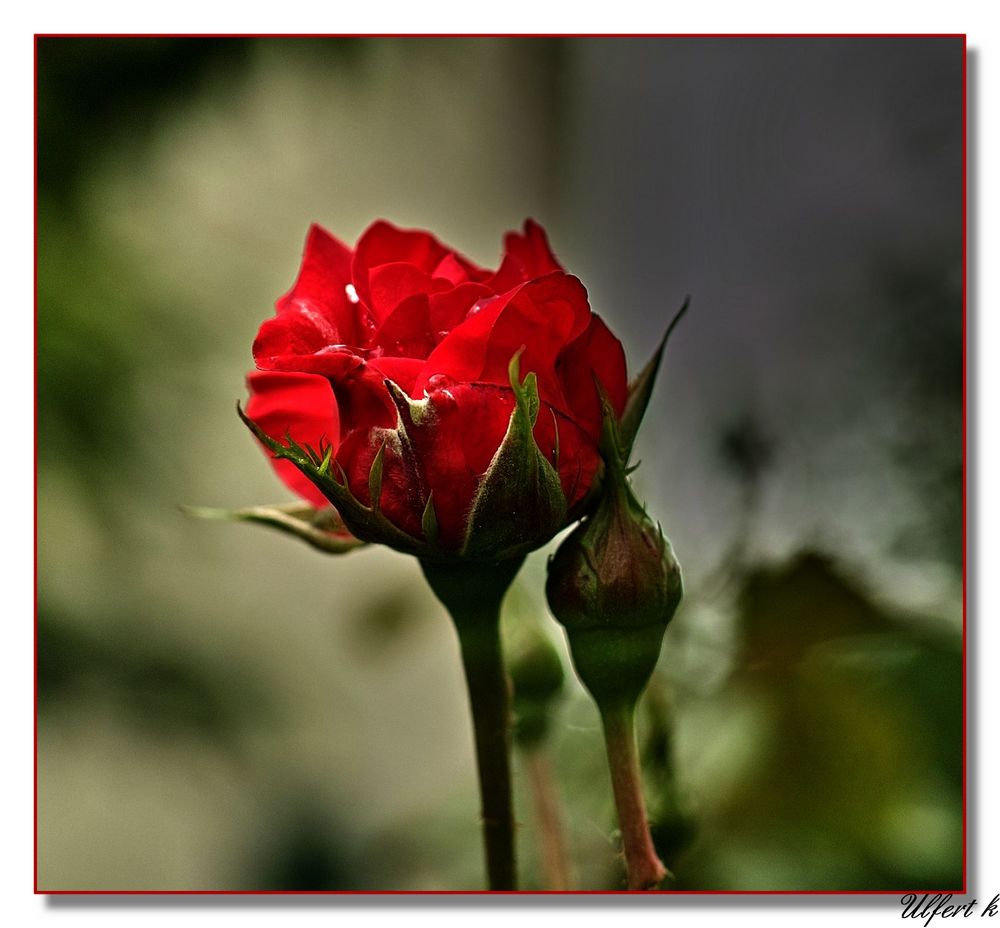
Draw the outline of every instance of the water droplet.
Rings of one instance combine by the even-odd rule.
[[[348,299],[351,303],[358,303],[360,299],[357,293],[356,289],[352,283],[348,283],[345,287],[345,292]]]
[[[456,383],[455,379],[443,373],[437,373],[428,378],[426,385],[426,391],[430,394],[443,391],[450,387]]]
[[[491,296],[479,300],[472,305],[467,313],[466,318],[470,318],[479,313],[495,300],[496,296]]]

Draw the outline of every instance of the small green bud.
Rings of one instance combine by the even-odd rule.
[[[515,687],[516,697],[539,703],[548,702],[559,697],[564,681],[563,664],[552,642],[546,634],[534,626],[517,639],[517,644],[509,654],[509,671]]]
[[[598,703],[612,701],[634,703],[644,688],[657,661],[664,632],[682,597],[681,570],[669,542],[635,497],[629,485],[613,415],[605,410],[605,439],[602,445],[607,470],[596,509],[567,537],[549,563],[546,593],[553,615],[565,626],[577,673]]]
[[[506,615],[504,622],[504,648],[507,658],[508,669],[513,685],[513,707],[515,719],[515,740],[523,747],[533,746],[543,740],[548,731],[552,715],[563,691],[564,679],[563,663],[551,638],[525,610],[525,614]]]

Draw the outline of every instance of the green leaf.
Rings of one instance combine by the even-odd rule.
[[[686,312],[691,302],[688,296],[670,323],[657,350],[643,369],[629,386],[629,392],[619,429],[621,444],[627,459],[631,452],[639,428],[647,408],[667,342],[674,329]]]
[[[540,408],[536,376],[531,372],[520,382],[518,352],[510,361],[509,374],[516,402],[504,437],[478,489],[470,511],[462,554],[471,558],[501,559],[538,547],[563,527],[567,513],[567,503],[557,471],[542,453],[534,439],[533,430]]]
[[[182,511],[197,518],[232,521],[243,521],[266,525],[299,538],[318,550],[332,554],[342,554],[364,545],[363,541],[351,535],[333,507],[318,510],[308,505],[295,503],[287,505],[259,506],[229,510],[216,508],[181,506]]]

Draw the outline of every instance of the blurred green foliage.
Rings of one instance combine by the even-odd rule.
[[[741,648],[735,671],[721,695],[749,706],[759,733],[752,762],[726,799],[701,814],[702,840],[714,829],[739,845],[765,847],[785,860],[786,871],[761,872],[751,888],[792,888],[806,875],[814,888],[835,888],[846,881],[860,888],[961,884],[963,708],[961,639],[958,635],[915,630],[907,617],[878,606],[831,558],[816,552],[804,552],[781,567],[754,569],[742,579],[737,607]],[[707,882],[720,888],[736,888],[739,881],[724,870],[703,845],[693,851],[693,871],[679,870],[688,888]],[[886,839],[887,830],[920,852],[907,856]],[[799,842],[811,842],[817,850],[791,867]],[[788,847],[779,853],[774,834],[794,835]],[[937,830],[925,828],[924,815],[946,824]],[[836,849],[827,861],[823,848]]]
[[[39,711],[44,714],[51,706],[63,703],[86,703],[89,699],[107,696],[126,711],[135,726],[170,737],[178,732],[195,733],[210,742],[229,743],[249,711],[260,720],[267,713],[267,697],[231,669],[209,665],[204,656],[179,653],[163,642],[131,640],[122,636],[97,632],[77,622],[61,620],[43,612],[38,618],[38,681]]]

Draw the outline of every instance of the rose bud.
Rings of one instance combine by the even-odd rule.
[[[310,232],[298,280],[260,329],[253,348],[258,370],[248,378],[251,398],[244,419],[274,458],[276,471],[290,489],[316,507],[334,506],[355,537],[417,555],[424,563],[463,561],[495,562],[516,557],[541,545],[584,512],[600,467],[601,405],[594,380],[601,382],[618,417],[624,415],[628,393],[622,344],[590,308],[584,285],[561,269],[540,226],[528,220],[522,234],[509,233],[499,270],[483,269],[426,232],[401,230],[383,221],[370,226],[352,250],[316,225]]]
[[[609,403],[605,401],[602,449],[606,470],[597,507],[563,542],[549,564],[546,592],[551,610],[566,629],[575,671],[595,700],[601,716],[614,795],[621,831],[630,889],[643,890],[657,888],[667,873],[653,846],[641,786],[641,772],[634,731],[634,708],[658,660],[664,632],[682,597],[681,569],[662,530],[652,522],[630,489],[617,419]]]
[[[632,493],[611,409],[605,422],[606,473],[597,507],[563,542],[549,563],[546,593],[553,614],[566,629],[578,675],[596,700],[635,701],[645,686],[658,659],[663,635],[682,597],[681,570],[669,542]]]
[[[515,718],[514,739],[522,748],[533,749],[544,740],[549,728],[555,706],[562,694],[564,685],[563,663],[550,636],[541,628],[538,620],[525,609],[512,616],[505,617],[503,640],[508,669],[513,686],[513,709]]]

